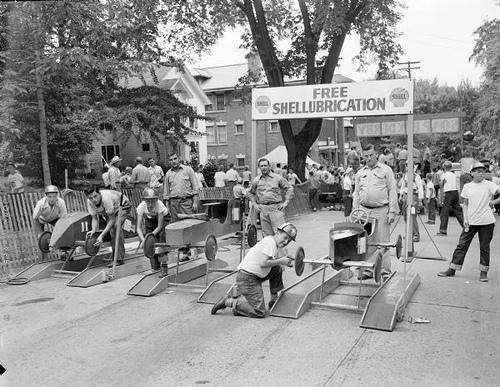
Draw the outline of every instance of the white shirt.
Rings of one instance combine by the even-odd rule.
[[[465,184],[462,190],[461,196],[468,200],[467,212],[468,216],[468,223],[471,225],[486,225],[495,223],[495,217],[489,204],[495,193],[499,191],[499,189],[494,183],[484,180],[479,183],[472,182]]]
[[[199,172],[195,172],[195,175],[198,180],[199,186],[200,188],[203,187],[203,182],[205,181],[203,173]]]
[[[141,202],[137,208],[137,214],[140,215],[145,216],[149,218],[157,218],[159,214],[163,214],[165,217],[168,213],[168,210],[166,206],[159,200],[158,199],[152,211],[148,211],[147,203],[144,201]]]
[[[238,270],[243,270],[256,275],[261,278],[265,278],[271,271],[271,267],[261,267],[270,258],[275,259],[278,252],[278,248],[273,236],[266,236],[249,250],[247,254],[238,267]]]
[[[215,187],[224,187],[225,185],[226,175],[223,171],[219,171],[215,173],[214,177]]]
[[[441,181],[445,180],[443,191],[446,192],[452,191],[456,191],[458,190],[457,185],[457,177],[454,172],[449,171],[445,171],[441,177]]]
[[[240,181],[240,177],[237,171],[231,168],[226,173],[226,180],[229,182],[235,182]]]
[[[432,182],[433,181],[430,181],[426,183],[426,198],[429,199],[436,198],[435,190],[434,185]]]
[[[413,189],[413,191],[417,193],[418,197],[419,200],[423,200],[424,196],[422,181],[419,175],[418,174],[414,174]],[[405,174],[403,180],[402,178],[402,183],[400,191],[400,194],[404,194],[407,193],[407,175]]]
[[[347,175],[345,175],[343,181],[343,189],[346,190],[352,191],[352,182],[351,178]]]
[[[155,167],[152,166],[148,167],[148,168],[150,172],[150,182],[149,184],[151,188],[157,188],[161,186],[160,180],[164,177],[164,173],[162,168],[158,165],[153,166]]]

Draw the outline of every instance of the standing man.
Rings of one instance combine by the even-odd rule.
[[[495,222],[495,217],[492,210],[494,206],[500,202],[500,198],[493,200],[493,198],[496,194],[500,194],[500,188],[490,181],[485,180],[484,175],[486,171],[484,164],[477,162],[473,164],[470,172],[473,177],[473,181],[464,185],[461,195],[463,199],[464,213],[464,228],[461,233],[458,244],[453,254],[452,260],[449,267],[446,271],[438,273],[438,276],[445,277],[455,276],[455,270],[461,270],[466,254],[475,234],[478,233],[480,249],[480,262],[479,266],[480,274],[479,281],[484,282],[488,281],[487,273],[489,269],[490,255],[490,243],[493,235]]]
[[[8,184],[10,188],[10,192],[13,193],[24,193],[24,188],[25,184],[23,176],[22,176],[16,168],[14,163],[11,162],[7,164],[8,174]]]
[[[417,220],[418,209],[420,208],[420,204],[424,199],[424,191],[422,181],[420,175],[416,171],[417,165],[414,166],[415,171],[413,174],[413,180],[412,207],[412,213],[411,217],[412,225],[412,230],[413,234],[412,238],[413,242],[420,242],[420,237],[419,228]],[[409,196],[407,186],[408,186],[407,177],[405,173],[402,179],[400,191],[401,199],[401,209],[402,207],[404,221],[407,222],[407,208],[409,204],[408,199]]]
[[[308,191],[308,195],[309,201],[312,211],[316,212],[319,209],[321,209],[319,199],[319,190],[321,183],[321,178],[322,174],[318,171],[315,175],[312,170],[310,171],[308,180],[309,184]]]
[[[226,181],[228,186],[232,186],[236,185],[237,182],[241,181],[241,179],[238,173],[234,168],[234,164],[230,162],[229,167],[230,168],[226,171],[225,176]]]
[[[353,180],[352,182],[353,174],[353,169],[349,166],[346,171],[342,180],[343,195],[344,209],[344,215],[346,219],[347,219],[352,211],[353,195]]]
[[[161,190],[163,184],[164,174],[163,170],[161,166],[157,165],[155,159],[151,157],[148,160],[150,174],[150,178],[149,187],[154,189],[158,194],[162,191]]]
[[[50,185],[44,188],[46,197],[39,200],[36,205],[33,211],[33,223],[36,234],[38,237],[44,230],[46,225],[51,224],[53,227],[60,217],[67,214],[67,209],[64,200],[59,197],[59,191],[57,187],[53,185]]]
[[[198,193],[200,188],[198,184],[198,180],[192,168],[181,164],[176,153],[169,154],[169,161],[171,165],[171,169],[165,174],[163,196],[169,209],[171,217],[171,222],[179,221],[178,214],[192,214],[200,211],[200,205]],[[184,256],[179,260],[183,262],[189,260],[189,249],[180,249]]]
[[[142,157],[136,157],[136,165],[132,171],[132,177],[131,179],[134,185],[134,188],[142,191],[145,188],[149,186],[151,179],[150,172],[148,168],[143,165],[143,161]]]
[[[132,207],[128,198],[120,192],[113,190],[100,190],[96,185],[85,187],[84,192],[87,198],[87,207],[88,211],[92,217],[92,228],[87,235],[91,236],[97,232],[99,227],[99,217],[102,216],[106,221],[106,226],[95,242],[96,246],[102,244],[104,236],[109,232],[112,238],[111,245],[114,258],[116,253],[116,261],[117,265],[123,265],[125,256],[124,235],[123,230],[119,231],[118,243],[118,251],[115,251],[115,239],[119,228],[123,229],[123,224],[130,213]],[[121,223],[117,225],[117,217],[121,203],[122,207]],[[109,267],[112,267],[113,263],[110,263]]]
[[[440,228],[437,235],[447,235],[447,229],[450,209],[453,209],[458,222],[463,228],[463,215],[461,207],[460,207],[457,183],[457,176],[451,171],[452,167],[452,163],[448,160],[443,163],[444,172],[441,179],[439,194],[440,199],[439,202],[442,208],[440,214]]]
[[[260,218],[262,230],[264,236],[274,235],[278,226],[285,223],[285,216],[284,212],[294,194],[293,187],[280,175],[270,172],[270,163],[268,159],[263,158],[258,161],[258,166],[262,174],[252,181],[248,195],[251,202],[260,213]],[[286,190],[285,198],[284,202],[281,194],[281,190]]]
[[[406,170],[406,164],[408,156],[408,152],[407,145],[403,145],[402,149],[398,152],[397,161],[398,159],[398,171],[402,173],[404,173]]]
[[[248,166],[245,166],[244,170],[242,173],[243,186],[245,187],[245,188],[249,186],[251,179],[251,171],[250,171]]]
[[[353,209],[361,208],[368,212],[369,216],[378,219],[378,224],[374,236],[376,241],[382,243],[389,243],[390,237],[390,225],[395,220],[395,215],[398,211],[396,184],[394,174],[390,167],[377,161],[377,152],[372,144],[368,144],[363,147],[363,155],[366,165],[359,170],[355,176],[355,188],[353,196]],[[387,249],[382,259],[382,274],[388,275],[391,271],[390,253]],[[360,274],[360,279],[365,279],[373,277],[373,273],[366,271]]]
[[[121,190],[121,173],[119,168],[121,164],[122,159],[117,156],[114,156],[111,160],[109,164],[110,164],[108,172],[109,185],[111,189],[116,190]]]
[[[355,173],[360,167],[360,158],[357,151],[355,146],[353,146],[347,155],[347,166],[352,168]]]

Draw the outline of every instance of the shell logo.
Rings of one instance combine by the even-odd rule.
[[[255,101],[255,107],[259,113],[263,114],[266,113],[271,106],[271,100],[266,96],[259,96]]]
[[[409,99],[409,91],[404,88],[396,88],[390,93],[389,100],[393,103],[394,107],[403,107],[405,104]]]

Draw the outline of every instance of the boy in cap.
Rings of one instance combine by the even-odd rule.
[[[480,248],[480,265],[479,263],[480,274],[479,281],[484,282],[488,281],[487,273],[489,269],[490,255],[490,242],[493,236],[495,221],[495,217],[492,210],[494,206],[500,202],[500,198],[492,200],[495,195],[500,193],[500,188],[493,183],[483,178],[486,171],[484,164],[477,162],[472,165],[471,172],[473,178],[472,182],[465,184],[462,190],[464,221],[464,227],[460,236],[458,244],[453,254],[452,260],[449,267],[446,271],[437,273],[441,277],[449,277],[454,276],[456,270],[461,270],[466,254],[475,234],[478,233]]]
[[[165,232],[164,228],[165,222],[165,218],[169,212],[167,208],[162,201],[158,199],[159,196],[153,188],[144,188],[142,195],[142,201],[137,208],[137,233],[142,245],[145,238],[145,234],[151,233],[154,235],[157,242],[165,241]],[[157,270],[162,269],[161,277],[165,276],[167,272],[166,266],[168,262],[161,262],[160,266],[159,256],[156,253],[153,258],[150,259],[151,263],[151,270]]]
[[[284,288],[282,277],[283,266],[292,266],[292,259],[287,256],[278,257],[280,250],[296,239],[297,231],[296,227],[291,223],[284,223],[278,227],[275,235],[269,235],[265,237],[250,249],[238,267],[238,273],[236,279],[237,297],[224,296],[215,304],[210,313],[215,314],[217,311],[230,306],[233,310],[233,314],[247,317],[262,318],[266,316],[266,308],[262,286],[262,282],[269,280],[271,297],[269,304],[270,309],[276,301],[278,296],[278,292]]]
[[[45,194],[46,196],[38,201],[33,211],[33,224],[37,236],[41,234],[48,223],[54,226],[58,219],[68,212],[64,200],[59,195],[59,191],[57,187],[53,185],[50,185],[45,188]]]

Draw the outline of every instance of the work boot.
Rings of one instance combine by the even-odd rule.
[[[167,276],[168,276],[168,263],[163,263],[162,261],[160,268],[161,272],[160,270],[159,278],[163,278]]]
[[[450,277],[455,276],[455,270],[451,268],[449,268],[445,271],[441,272],[440,271],[437,275],[441,277]]]
[[[213,315],[217,313],[217,311],[224,309],[227,307],[228,296],[226,295],[225,295],[217,301],[211,310],[211,314]]]
[[[479,280],[481,282],[488,282],[487,272],[485,271],[480,271],[480,275]]]
[[[278,298],[278,294],[274,293],[275,294],[271,294],[271,297],[269,302],[268,303],[268,308],[271,309],[274,305],[276,302]]]

